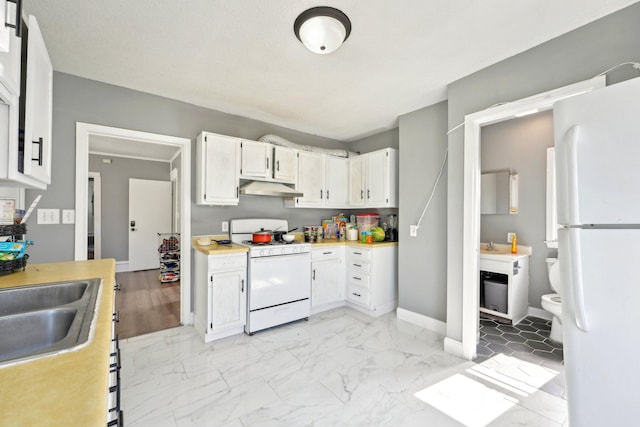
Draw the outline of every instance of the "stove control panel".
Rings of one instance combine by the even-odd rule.
[[[249,253],[251,258],[260,257],[279,256],[310,252],[310,244],[296,244],[294,245],[277,245],[273,246],[256,248],[256,247],[251,248]]]

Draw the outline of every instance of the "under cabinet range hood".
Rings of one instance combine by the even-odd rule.
[[[284,184],[274,182],[260,181],[250,181],[240,187],[240,194],[243,195],[272,196],[289,198],[302,197],[303,193],[299,192],[292,188]]]

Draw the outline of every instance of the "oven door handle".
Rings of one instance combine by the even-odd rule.
[[[273,257],[281,258],[285,258],[289,261],[293,261],[295,257],[296,258],[309,258],[311,253],[307,252],[305,253],[287,254],[283,255],[275,254],[277,255],[266,256],[255,258],[251,258],[251,263],[270,263],[274,261]]]

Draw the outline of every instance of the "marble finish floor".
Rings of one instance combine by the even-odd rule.
[[[126,426],[216,426],[231,427],[254,426],[439,426],[443,427],[524,426],[566,426],[566,400],[540,389],[560,373],[554,369],[503,354],[497,354],[479,364],[444,353],[442,336],[397,319],[394,312],[375,319],[349,308],[340,308],[312,316],[308,322],[301,321],[257,333],[252,337],[242,334],[206,344],[191,326],[186,326],[122,340],[122,403]]]

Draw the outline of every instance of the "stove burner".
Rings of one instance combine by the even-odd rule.
[[[251,240],[243,240],[241,243],[245,245],[253,247],[268,246],[275,246],[294,245],[299,244],[302,242],[294,241],[290,242],[280,241],[273,241],[266,243],[268,242],[254,242]]]

